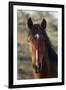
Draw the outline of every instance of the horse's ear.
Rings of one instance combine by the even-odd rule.
[[[29,18],[27,23],[30,30],[31,28],[32,30],[33,24],[32,20],[33,19]]]
[[[47,23],[45,19],[43,19],[41,23],[41,26],[44,30],[46,27]]]

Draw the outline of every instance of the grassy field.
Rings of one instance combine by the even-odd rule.
[[[29,52],[27,39],[28,37],[28,32],[27,21],[30,15],[30,11],[29,13],[27,13],[21,10],[18,10],[17,13],[17,78],[18,80],[25,79],[33,79],[33,75],[32,70],[33,69],[31,61],[30,53]],[[57,31],[57,25],[58,27],[57,22],[58,20],[53,17],[47,12],[35,12],[35,14],[31,16],[32,19],[34,23],[37,23],[38,22],[39,24],[44,17],[47,21],[47,26],[46,31],[49,38],[52,44],[54,49],[56,52],[57,53],[58,40],[57,37],[58,39],[57,33],[58,29]]]

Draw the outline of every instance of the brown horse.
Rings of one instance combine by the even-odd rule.
[[[45,30],[47,25],[47,23],[45,19],[44,18],[41,24],[42,25],[37,24],[33,24],[32,20],[30,19],[32,18],[29,18],[27,23],[29,28],[28,40],[29,48],[31,54],[32,60],[33,70],[34,78],[54,78],[58,77],[58,64],[57,55],[53,49],[50,41]]]

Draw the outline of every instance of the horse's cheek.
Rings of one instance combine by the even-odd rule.
[[[29,49],[31,56],[32,60],[32,64],[35,64],[35,51],[34,47],[30,44],[29,45]]]
[[[32,47],[30,42],[29,44],[29,51],[32,56]]]

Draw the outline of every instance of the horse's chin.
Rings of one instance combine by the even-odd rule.
[[[37,70],[36,68],[35,73],[40,73],[42,71],[38,69]]]

